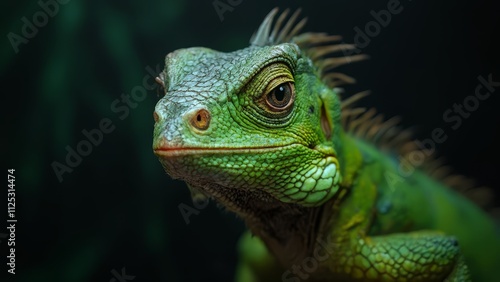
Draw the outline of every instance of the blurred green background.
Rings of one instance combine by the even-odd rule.
[[[179,210],[180,203],[192,206],[186,185],[167,177],[152,152],[153,108],[158,99],[156,90],[148,90],[145,98],[128,107],[128,112],[113,110],[113,106],[123,106],[121,95],[128,95],[142,87],[144,77],[151,85],[151,76],[146,68],[161,70],[165,54],[179,48],[203,45],[223,52],[243,48],[268,11],[274,7],[304,8],[302,14],[310,18],[305,30],[343,34],[346,42],[353,42],[356,25],[362,29],[374,18],[369,12],[386,9],[388,1],[337,0],[333,1],[218,1],[227,5],[236,4],[219,16],[212,1],[128,1],[66,0],[31,37],[20,43],[10,44],[9,34],[23,35],[24,17],[30,22],[44,8],[36,1],[3,1],[1,5],[1,51],[0,55],[3,105],[2,168],[15,168],[17,213],[16,246],[16,275],[0,281],[113,281],[113,270],[135,276],[134,281],[231,281],[237,259],[235,245],[245,226],[234,216],[223,211],[213,203],[190,218],[187,225]],[[348,94],[371,88],[373,94],[361,104],[376,107],[387,116],[401,115],[405,127],[416,126],[416,136],[421,139],[428,138],[435,127],[442,127],[450,138],[437,148],[456,172],[475,178],[479,184],[497,189],[500,130],[498,89],[454,131],[442,118],[444,112],[474,92],[480,74],[500,81],[500,62],[498,37],[499,19],[492,1],[400,1],[404,9],[362,50],[371,56],[371,60],[342,67],[343,71],[357,78],[358,84],[346,88]],[[65,164],[67,146],[76,149],[78,143],[86,139],[82,132],[98,128],[101,120],[108,118],[114,127],[71,172],[63,173],[61,183],[52,168],[53,161]],[[6,274],[7,241],[1,240],[1,278]],[[0,203],[3,227],[6,201]]]

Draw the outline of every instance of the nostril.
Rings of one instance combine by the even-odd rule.
[[[201,109],[196,112],[195,112],[190,121],[192,126],[199,130],[205,130],[209,127],[211,116],[210,118],[210,113],[205,109]]]
[[[157,122],[159,121],[159,116],[156,112],[155,110],[153,113],[153,115],[154,121]]]

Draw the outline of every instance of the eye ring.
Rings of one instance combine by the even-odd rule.
[[[269,108],[274,111],[282,111],[290,108],[293,104],[295,97],[295,91],[294,84],[289,81],[280,84],[275,87],[265,95],[265,101]]]

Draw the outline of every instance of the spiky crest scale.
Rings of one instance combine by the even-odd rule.
[[[341,43],[342,37],[338,35],[329,35],[325,33],[305,33],[299,34],[307,21],[307,17],[297,22],[301,9],[298,9],[285,21],[290,11],[289,9],[284,10],[273,24],[274,19],[278,12],[278,8],[274,8],[268,14],[250,40],[250,44],[256,46],[266,46],[289,42],[297,44],[300,48],[311,60],[317,69],[317,74],[325,84],[332,88],[357,82],[354,78],[342,73],[331,71],[343,65],[368,59],[367,55],[361,54],[350,56],[333,57],[334,54],[343,51],[357,49],[354,44]],[[371,142],[381,149],[394,151],[404,159],[408,160],[409,154],[416,151],[425,152],[419,148],[415,141],[411,130],[404,130],[397,126],[401,120],[398,116],[386,119],[373,108],[355,107],[355,103],[368,95],[370,91],[364,91],[353,95],[342,101],[341,110],[341,118],[344,129],[355,136]],[[432,177],[455,189],[483,208],[488,209],[492,198],[491,189],[483,187],[475,187],[474,181],[462,175],[452,174],[451,167],[443,165],[442,159],[427,158],[420,168],[424,170]],[[489,209],[490,213],[496,213],[500,215],[500,211]]]

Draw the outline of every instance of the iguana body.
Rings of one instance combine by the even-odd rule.
[[[330,53],[353,46],[330,44],[338,38],[320,34],[297,34],[305,21],[295,24],[296,12],[284,26],[285,12],[277,20],[272,31],[270,27],[277,10],[273,10],[265,20],[247,48],[230,53],[223,53],[205,48],[181,49],[167,55],[165,70],[157,81],[165,87],[165,95],[158,103],[155,110],[154,150],[168,174],[186,181],[195,198],[211,197],[244,219],[254,237],[244,235],[240,247],[242,258],[237,273],[237,281],[430,281],[485,281],[496,281],[496,268],[500,259],[499,229],[484,212],[464,198],[418,170],[404,176],[394,154],[384,152],[370,141],[387,138],[391,123],[371,119],[368,112],[355,119],[356,113],[340,101],[338,90],[332,87],[350,78],[328,71],[346,60],[355,61],[363,57],[331,58]],[[348,132],[348,128],[357,128],[357,132],[365,132],[368,140]],[[351,121],[343,123],[350,115]]]

